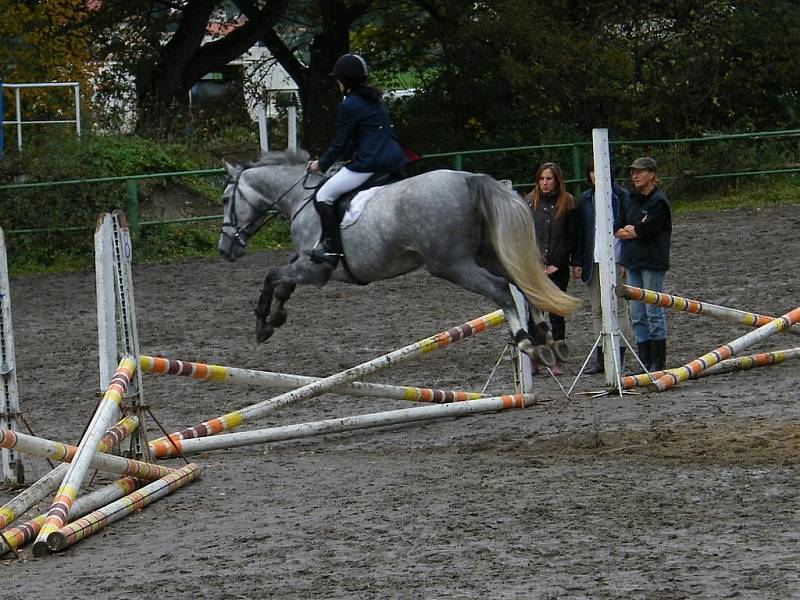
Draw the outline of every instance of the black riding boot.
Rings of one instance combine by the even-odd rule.
[[[661,340],[653,340],[651,343],[651,354],[652,360],[651,365],[649,368],[650,371],[663,371],[666,367],[666,339]]]
[[[605,369],[604,364],[604,352],[601,346],[599,344],[595,351],[595,360],[594,364],[588,367],[584,372],[586,374],[596,374],[604,372]]]
[[[325,264],[335,269],[341,255],[339,223],[336,214],[336,206],[332,204],[314,201],[314,205],[320,217],[322,229],[322,234],[319,242],[311,252],[310,257],[312,262]]]
[[[644,366],[646,370],[650,371],[652,362],[652,352],[651,341],[648,341],[637,344],[637,352],[639,359]]]

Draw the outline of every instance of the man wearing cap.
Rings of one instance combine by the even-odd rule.
[[[630,285],[659,292],[663,291],[664,276],[669,267],[670,242],[672,225],[670,205],[663,191],[658,188],[659,181],[656,175],[656,161],[649,157],[638,157],[630,166],[631,179],[635,189],[623,200],[614,228],[616,237],[622,241],[621,263],[627,270],[627,280]],[[640,302],[630,302],[630,314],[639,358],[649,371],[663,370],[666,366],[666,342],[667,334],[666,317],[662,307]]]

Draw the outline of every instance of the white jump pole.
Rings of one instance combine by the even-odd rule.
[[[113,225],[111,213],[105,213],[98,217],[94,238],[95,248],[96,295],[97,307],[99,363],[100,390],[107,389],[118,363],[118,352],[117,343],[114,265],[113,252]]]
[[[54,468],[48,473],[7,503],[0,507],[0,530],[4,529],[29,509],[49,495],[57,490],[69,467],[69,463],[65,462]],[[98,446],[98,452],[104,453],[108,452],[123,439],[127,437],[137,428],[139,423],[137,417],[126,417],[106,432]],[[56,445],[55,447],[51,446],[50,450],[58,449],[63,450],[65,458],[68,453],[67,447]],[[45,451],[41,446],[36,445],[37,451]],[[0,439],[4,435],[0,433]],[[16,436],[19,434],[11,432]],[[50,454],[44,457],[49,458]]]
[[[19,405],[16,372],[16,364],[11,309],[10,285],[8,276],[6,248],[3,230],[0,227],[0,426],[13,431],[17,431],[17,418],[19,414]],[[15,485],[24,483],[24,472],[22,458],[19,454],[9,449],[0,449],[0,484]]]
[[[592,129],[595,176],[595,252],[599,267],[602,323],[601,328],[601,341],[604,353],[604,369],[606,386],[621,390],[620,376],[621,366],[619,358],[620,336],[616,312],[616,272],[617,268],[614,251],[611,167],[607,129]]]
[[[224,431],[237,427],[247,420],[251,420],[287,404],[317,396],[354,381],[365,375],[396,364],[401,361],[416,357],[423,356],[474,335],[505,322],[503,310],[499,309],[485,315],[371,360],[272,398],[245,407],[150,442],[150,446],[156,457],[162,456],[160,448],[163,444],[170,444],[170,439],[175,440],[216,435]]]
[[[134,491],[143,484],[142,480],[130,476],[118,480],[106,486],[78,498],[72,508],[73,517],[77,519]],[[38,534],[46,518],[45,513],[3,532],[2,539],[0,539],[0,557],[15,551],[32,539]]]
[[[142,372],[166,375],[176,375],[188,377],[201,381],[213,381],[248,385],[271,386],[281,389],[292,390],[317,381],[322,378],[283,373],[239,368],[141,355],[139,365]],[[359,397],[382,398],[422,402],[441,403],[456,402],[486,397],[486,395],[478,392],[461,391],[370,383],[354,381],[331,391]]]
[[[172,444],[165,441],[160,442],[155,454],[160,458],[174,457],[180,454],[186,455],[211,450],[237,447],[295,439],[319,435],[447,417],[463,416],[472,414],[498,411],[529,406],[535,402],[533,394],[500,396],[457,403],[426,406],[395,410],[264,429],[223,434],[208,437],[181,439],[174,440]]]

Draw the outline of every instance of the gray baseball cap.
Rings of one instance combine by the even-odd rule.
[[[639,157],[635,159],[629,168],[636,170],[646,170],[656,172],[656,162],[654,159],[644,156],[646,157]]]

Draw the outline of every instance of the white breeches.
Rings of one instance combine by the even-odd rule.
[[[343,167],[324,183],[317,193],[316,200],[327,204],[332,204],[339,197],[343,194],[354,189],[365,182],[374,173],[364,173],[352,171],[345,167]]]

